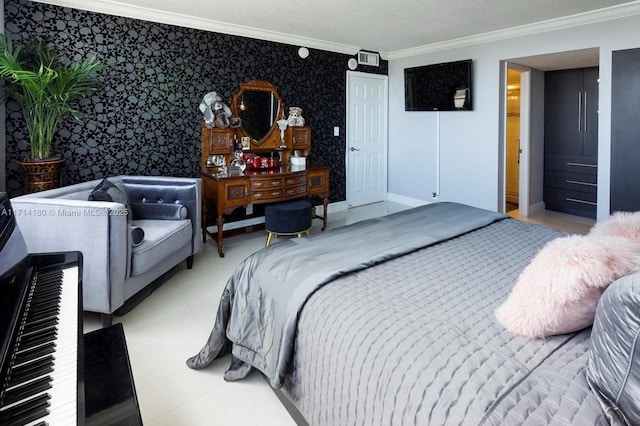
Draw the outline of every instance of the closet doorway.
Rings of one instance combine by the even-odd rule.
[[[513,68],[507,68],[507,75],[506,108],[506,151],[505,168],[506,172],[505,197],[505,211],[508,212],[518,209],[519,205],[519,170],[521,150],[520,141],[520,71]]]
[[[518,186],[518,211],[514,211],[515,215],[528,217],[545,213],[544,191],[545,175],[545,72],[552,71],[593,67],[599,65],[599,48],[588,48],[578,50],[550,53],[532,56],[505,59],[501,61],[500,110],[501,131],[499,150],[498,210],[505,213],[507,200],[514,197],[507,197],[507,184],[510,188],[509,192],[513,192],[513,183],[507,183],[507,150],[507,131],[508,121],[517,121],[513,118],[508,118],[507,113],[516,113],[514,102],[519,106],[519,136],[510,140],[519,139]],[[517,92],[511,92],[512,99],[508,99],[510,84],[516,84],[518,71],[520,79],[519,104],[516,99]],[[507,81],[511,71],[512,80]]]
[[[503,189],[502,198],[502,211],[506,213],[518,210],[517,214],[528,217],[530,205],[529,197],[530,179],[530,103],[531,82],[530,69],[516,64],[505,62],[504,77],[504,140],[502,164]]]

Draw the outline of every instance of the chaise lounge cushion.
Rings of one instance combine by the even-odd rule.
[[[132,224],[144,230],[144,239],[140,245],[132,248],[131,269],[130,275],[135,276],[143,273],[160,263],[174,253],[176,247],[180,247],[189,243],[192,237],[191,221],[189,219],[179,220],[154,220],[146,219],[144,220],[134,220]]]

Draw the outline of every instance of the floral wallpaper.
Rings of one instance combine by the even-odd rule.
[[[312,147],[310,163],[331,165],[330,202],[346,199],[345,174],[346,80],[347,62],[351,55],[312,49],[308,58],[302,60],[297,54],[297,46],[78,10],[23,0],[5,0],[5,30],[16,40],[35,35],[46,38],[65,51],[72,61],[93,52],[108,66],[101,74],[102,87],[89,99],[82,101],[82,116],[78,121],[68,118],[61,126],[54,143],[58,154],[64,156],[63,185],[119,174],[199,176],[199,121],[201,116],[198,106],[202,97],[209,91],[216,91],[229,103],[240,82],[256,79],[267,80],[276,86],[288,112],[288,106],[301,106],[307,123],[312,127]],[[15,161],[27,155],[26,132],[20,111],[15,102],[8,101],[6,110],[7,190],[12,197],[24,192],[24,176]],[[382,59],[380,68],[359,66],[358,71],[387,74],[389,64]],[[341,127],[340,137],[333,137],[333,126]]]

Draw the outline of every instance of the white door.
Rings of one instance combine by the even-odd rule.
[[[369,74],[359,72],[347,71],[347,150],[346,154],[347,174],[347,203],[352,207],[382,201],[386,198],[387,152],[387,133],[388,77],[384,75]]]

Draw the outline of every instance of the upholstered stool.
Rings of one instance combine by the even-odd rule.
[[[274,234],[277,237],[281,235],[296,235],[300,238],[302,234],[308,235],[312,224],[312,206],[310,202],[305,200],[294,200],[265,205],[265,229],[268,233],[266,243],[268,247]]]

